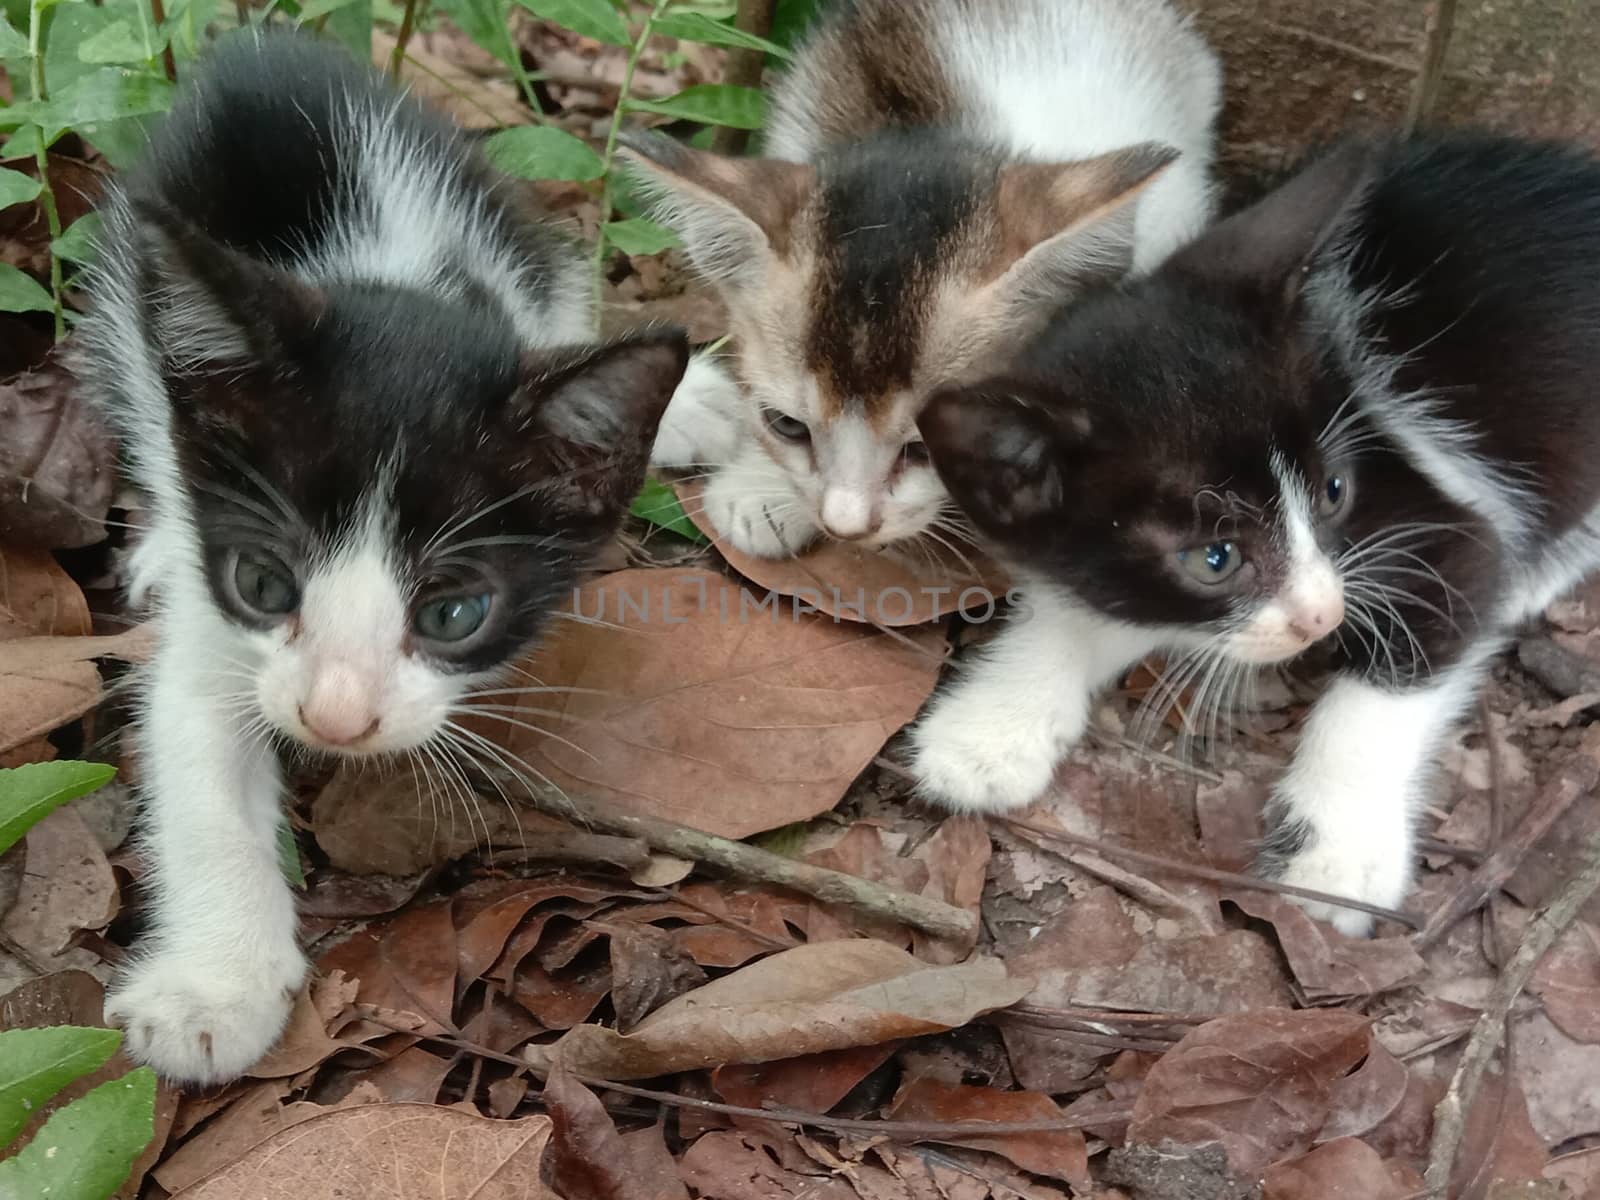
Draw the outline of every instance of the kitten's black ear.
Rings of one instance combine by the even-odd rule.
[[[1083,161],[1060,163],[1017,163],[1001,169],[996,200],[1002,272],[987,288],[989,295],[1012,307],[1037,307],[1040,302],[1059,303],[1094,283],[1113,281],[1127,272],[1132,261],[1137,196],[1178,158],[1178,151],[1158,143],[1144,143]]]
[[[686,333],[677,329],[660,329],[638,334],[604,345],[524,356],[521,382],[508,413],[517,442],[528,447],[525,469],[543,497],[575,517],[608,521],[617,518],[641,488],[659,422],[688,364],[689,348]]]
[[[716,282],[736,285],[758,274],[771,253],[782,257],[789,252],[792,222],[816,190],[816,170],[808,165],[763,158],[729,158],[693,149],[659,134],[630,132],[622,137],[624,156],[634,177],[653,201],[655,216],[681,236],[689,257],[699,271]]]
[[[1361,142],[1347,142],[1325,155],[1252,206],[1224,219],[1193,243],[1173,254],[1166,268],[1247,286],[1291,301],[1296,296],[1306,267],[1341,229],[1350,210],[1360,202],[1375,177],[1383,147]]]
[[[281,365],[291,360],[295,346],[313,329],[326,308],[326,297],[320,290],[293,275],[224,245],[175,215],[151,205],[134,206],[144,244],[143,267],[148,327],[167,371],[175,375],[207,374],[216,369],[234,370],[243,365]]]
[[[1020,395],[1018,390],[997,379],[972,388],[951,388],[934,394],[916,421],[935,469],[954,500],[982,531],[1004,541],[1025,535],[1030,526],[1059,512],[1064,501],[1063,475],[1064,459],[1089,435],[1088,417],[1047,411]]]

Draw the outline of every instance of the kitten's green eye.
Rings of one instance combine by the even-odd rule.
[[[267,557],[239,555],[236,559],[233,571],[233,586],[239,600],[247,607],[258,613],[266,615],[279,615],[290,612],[298,606],[300,596],[293,575],[283,564]]]
[[[459,642],[469,637],[483,625],[490,608],[490,597],[485,594],[469,596],[450,596],[429,600],[417,608],[414,617],[414,630],[423,638],[437,642]]]
[[[1176,560],[1186,573],[1197,582],[1208,586],[1218,584],[1233,576],[1243,564],[1243,556],[1234,542],[1221,541],[1177,552]]]
[[[1327,478],[1323,486],[1323,491],[1319,504],[1320,513],[1325,516],[1332,516],[1344,507],[1350,490],[1347,482],[1342,476],[1332,475]]]
[[[771,408],[764,408],[763,415],[769,429],[777,436],[784,440],[799,443],[810,441],[810,431],[805,422]]]

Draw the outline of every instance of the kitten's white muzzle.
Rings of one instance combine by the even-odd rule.
[[[331,747],[350,747],[375,733],[380,723],[376,705],[376,689],[365,675],[346,663],[331,663],[316,668],[304,699],[298,707],[298,717],[315,741]]]
[[[1236,659],[1259,664],[1275,663],[1297,655],[1338,628],[1345,616],[1344,586],[1335,569],[1324,559],[1306,566],[1291,579],[1281,593],[1266,604],[1229,639],[1229,651]]]

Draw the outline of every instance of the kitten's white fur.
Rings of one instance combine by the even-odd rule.
[[[1212,212],[1212,126],[1220,104],[1220,71],[1216,59],[1188,21],[1162,0],[1018,0],[986,5],[934,0],[927,4],[928,43],[963,106],[957,124],[1029,161],[1077,161],[1147,141],[1180,150],[1180,157],[1137,198],[1132,240],[1134,271],[1149,270],[1200,232]],[[865,496],[878,489],[895,449],[869,428],[841,429],[828,457],[864,463],[861,481],[820,479],[806,452],[798,449],[777,466],[757,432],[758,401],[815,426],[818,412],[807,399],[810,381],[798,364],[772,363],[748,374],[764,387],[741,408],[731,429],[725,396],[737,386],[718,368],[707,368],[680,387],[666,421],[685,432],[658,440],[653,462],[666,468],[720,467],[708,490],[707,511],[714,525],[741,551],[766,557],[791,555],[825,528],[839,536],[856,536],[868,527]],[[832,91],[823,63],[802,51],[774,89],[765,149],[773,158],[811,162],[821,150],[817,105]],[[900,472],[882,499],[882,525],[863,540],[882,545],[926,530],[944,508],[947,497],[932,468],[916,464]],[[752,223],[667,197],[663,208],[688,243],[713,246],[761,236]],[[721,262],[732,272],[768,253],[760,248],[697,254],[697,265],[715,275]]]

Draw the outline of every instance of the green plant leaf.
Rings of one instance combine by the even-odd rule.
[[[75,761],[57,761],[0,769],[0,854],[8,850],[35,824],[64,803],[102,787],[116,775],[116,769],[110,765]],[[50,295],[35,283],[47,309],[51,308]],[[4,309],[4,273],[0,271],[0,309]],[[24,309],[11,309],[7,311],[29,311]]]
[[[647,478],[641,491],[632,504],[630,510],[633,514],[659,527],[667,529],[697,543],[707,543],[707,539],[687,516],[671,487],[656,478]]]
[[[12,26],[4,14],[0,12],[0,59],[20,59],[28,57],[29,45],[26,37]]]
[[[529,126],[503,130],[485,139],[483,148],[490,161],[501,170],[521,178],[584,181],[599,178],[604,172],[604,164],[600,156],[581,139],[562,130],[546,126]]]
[[[633,40],[623,19],[608,0],[517,0],[520,4],[535,15],[589,38],[613,45],[631,46]]]
[[[150,62],[165,47],[165,38],[158,33],[152,33],[147,47],[143,36],[129,20],[118,20],[110,23],[98,32],[84,39],[78,46],[78,57],[81,62],[101,64]]]
[[[0,1164],[0,1197],[60,1198],[64,1200],[107,1200],[127,1179],[133,1163],[153,1137],[156,1078],[148,1067],[141,1067],[97,1087],[53,1114],[21,1152]]]
[[[373,24],[373,8],[371,0],[351,0],[332,13],[325,27],[325,31],[346,46],[361,60],[368,60],[372,57],[371,39]]]
[[[277,840],[280,870],[285,879],[297,889],[304,890],[307,882],[301,861],[298,847],[293,831],[286,820],[279,825]]]
[[[759,90],[735,85],[719,84],[702,84],[689,87],[671,96],[656,101],[628,100],[627,107],[673,118],[745,129],[758,129],[763,122],[765,111],[765,97]]]
[[[24,125],[13,133],[0,150],[0,161],[13,161],[23,159],[33,160],[36,156],[40,133],[38,126]]]
[[[777,0],[772,26],[769,32],[770,38],[778,44],[792,48],[811,27],[824,0]]]
[[[173,86],[164,76],[154,72],[111,67],[99,69],[83,76],[54,96],[33,119],[42,126],[58,126],[80,130],[96,122],[165,111],[171,106]]]
[[[693,11],[669,12],[654,21],[653,32],[660,34],[707,45],[760,50],[786,60],[792,57],[787,49],[769,40],[722,23],[703,13]]]
[[[54,306],[50,293],[31,277],[17,268],[0,262],[0,312],[52,311]]]
[[[506,0],[435,0],[435,7],[446,14],[478,45],[508,67],[518,62],[516,49],[512,45],[508,30]]]
[[[101,1067],[115,1052],[122,1038],[119,1032],[108,1029],[59,1026],[0,1031],[0,1149],[10,1142],[25,1126],[43,1104],[68,1084]]]
[[[298,21],[302,25],[309,23],[323,16],[331,14],[357,2],[357,0],[302,0]]]
[[[633,218],[608,222],[603,229],[607,243],[627,254],[634,255],[650,255],[683,244],[670,229],[646,218]]]
[[[53,241],[52,247],[58,257],[66,261],[82,265],[90,264],[95,260],[97,243],[103,228],[103,222],[99,212],[90,211],[76,221],[64,231],[61,236]]]
[[[39,194],[41,187],[38,180],[19,172],[0,168],[0,209],[19,203],[33,200]]]

